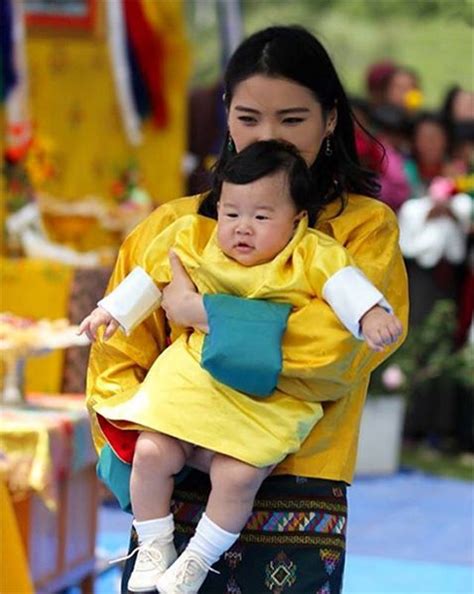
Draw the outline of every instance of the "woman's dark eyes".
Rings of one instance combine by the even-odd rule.
[[[282,120],[282,123],[285,124],[293,125],[301,123],[305,121],[304,118],[296,117],[290,117]],[[258,124],[258,122],[257,118],[250,116],[239,116],[238,120],[243,123],[246,124]]]
[[[304,120],[303,118],[293,117],[291,118],[285,118],[283,121],[283,123],[288,124],[297,124],[303,122]]]
[[[270,218],[267,216],[261,215],[257,215],[256,218],[258,220],[267,220]]]
[[[235,213],[226,213],[226,216],[229,218],[237,218],[238,215]]]

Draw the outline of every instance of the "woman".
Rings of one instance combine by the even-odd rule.
[[[222,167],[229,155],[258,140],[274,138],[292,143],[311,167],[315,198],[326,204],[317,228],[342,242],[371,281],[386,295],[406,328],[407,304],[405,271],[398,246],[398,231],[395,217],[387,206],[366,196],[376,196],[377,184],[372,174],[360,168],[355,148],[353,121],[347,98],[326,51],[310,33],[299,27],[273,27],[254,34],[239,46],[229,63],[224,81],[229,133],[217,166]],[[320,368],[319,382],[324,416],[297,454],[288,456],[263,484],[244,534],[217,566],[221,575],[211,574],[199,592],[205,593],[239,592],[246,594],[277,592],[291,585],[293,594],[316,592],[341,592],[344,561],[346,515],[346,485],[352,481],[361,413],[371,370],[389,353],[373,355],[341,327],[327,305],[314,301],[309,305],[317,322],[308,329],[300,344],[302,349],[309,349]],[[159,311],[128,338],[116,334],[107,342],[98,341],[93,345],[88,382],[89,405],[133,388],[142,381],[158,353],[166,346],[166,325]],[[175,278],[165,290],[162,306],[170,320],[182,326],[203,328],[225,341],[225,329],[231,328],[238,311],[239,333],[247,336],[242,348],[258,342],[258,353],[272,348],[272,344],[265,345],[265,333],[260,325],[262,314],[255,310],[267,304],[236,299],[231,312],[219,311],[217,295],[214,315],[208,321],[201,298],[177,262],[173,263]],[[120,253],[109,287],[114,287],[139,263],[150,241],[157,233],[179,217],[196,211],[215,218],[217,206],[202,195],[164,204],[127,238]],[[176,526],[181,544],[192,534],[210,483],[206,475],[194,471],[179,485],[174,494]],[[104,444],[96,419],[92,417],[95,440],[103,458]],[[191,465],[206,471],[210,462],[197,453]],[[112,463],[101,474],[115,471]],[[291,333],[292,315],[286,330]]]
[[[411,150],[412,156],[406,164],[406,170],[412,189],[412,196],[419,197],[426,195],[429,186],[435,177],[443,176],[447,173],[446,169],[449,156],[449,130],[444,120],[439,114],[430,112],[423,112],[418,115],[413,123],[411,131]]]

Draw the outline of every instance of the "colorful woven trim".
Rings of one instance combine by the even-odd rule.
[[[344,549],[347,517],[347,506],[344,498],[334,497],[321,497],[312,499],[308,498],[303,499],[289,498],[256,500],[253,513],[250,517],[240,538],[242,543],[289,546],[326,546]],[[171,510],[175,518],[176,533],[186,535],[193,534],[195,527],[201,516],[206,497],[195,494],[177,490],[173,501]],[[343,499],[340,504],[335,499]]]

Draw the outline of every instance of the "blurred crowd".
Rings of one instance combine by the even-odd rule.
[[[415,328],[422,324],[440,299],[451,299],[456,303],[457,317],[454,336],[448,337],[458,349],[472,338],[473,327],[474,283],[473,201],[474,191],[474,93],[457,86],[448,88],[441,103],[436,110],[424,111],[422,82],[417,72],[390,61],[382,61],[371,66],[366,73],[366,97],[353,99],[353,109],[362,127],[356,127],[356,141],[361,161],[369,168],[379,172],[381,187],[380,198],[397,213],[400,227],[400,243],[406,261],[410,290],[410,328]],[[434,448],[472,450],[473,396],[453,383],[439,381],[419,392],[409,406],[405,431],[408,438],[428,441]]]
[[[456,332],[448,338],[458,348],[473,340],[474,270],[473,211],[474,181],[474,93],[457,86],[449,87],[437,109],[425,110],[421,76],[412,69],[388,60],[384,60],[369,66],[365,76],[365,97],[351,97],[353,112],[359,124],[356,128],[356,143],[361,163],[378,173],[381,187],[380,198],[397,213],[400,226],[400,243],[406,262],[410,285],[410,328],[422,325],[438,300],[451,299],[457,304]],[[435,448],[474,450],[472,430],[473,397],[449,385],[433,385],[410,403],[406,427],[406,437],[430,442]],[[194,89],[190,94],[189,157],[188,193],[193,194],[207,188],[206,174],[220,148],[226,124],[221,85],[217,83],[210,87]]]

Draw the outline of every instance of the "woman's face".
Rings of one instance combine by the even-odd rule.
[[[238,152],[255,141],[274,139],[290,143],[296,147],[309,166],[314,163],[325,137],[334,131],[337,120],[337,111],[332,109],[327,118],[324,118],[321,106],[309,89],[287,79],[258,75],[254,75],[236,85],[228,113],[228,123],[229,131]]]
[[[406,104],[405,104],[407,93],[414,90],[418,89],[418,85],[416,80],[412,74],[405,71],[401,70],[395,73],[394,73],[387,88],[386,93],[385,101],[392,105],[396,105],[404,109]]]
[[[456,95],[454,101],[453,100],[452,112],[454,120],[460,122],[467,120],[474,120],[474,93],[462,90],[460,90]]]
[[[413,142],[414,150],[417,156],[417,161],[429,164],[437,164],[442,162],[446,158],[447,144],[447,137],[442,127],[435,122],[426,121],[419,124],[416,130]]]

